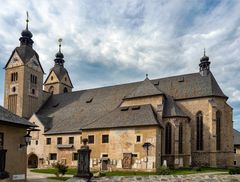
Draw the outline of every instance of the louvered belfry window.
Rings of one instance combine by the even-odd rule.
[[[171,154],[172,140],[172,131],[171,124],[169,123],[167,123],[165,130],[165,154]]]
[[[221,150],[221,113],[222,112],[218,111],[216,113],[216,150]]]
[[[196,116],[196,125],[197,137],[196,135],[197,141],[196,143],[197,145],[196,149],[199,150],[203,150],[203,116],[202,112],[198,112]]]

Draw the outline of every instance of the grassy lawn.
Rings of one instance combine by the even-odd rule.
[[[204,167],[200,168],[183,168],[171,170],[171,174],[174,175],[179,175],[194,174],[201,173],[220,172],[228,172],[229,170],[225,168],[213,168],[207,167]],[[197,170],[200,169],[202,170]]]
[[[172,169],[170,173],[172,175],[180,175],[195,174],[199,173],[218,172],[228,172],[228,169],[220,168],[216,168],[202,167],[200,171],[199,168],[186,168]],[[158,173],[156,172],[149,172],[131,171],[111,171],[113,172],[109,172],[103,173],[107,176],[143,176],[154,175],[158,175]],[[31,170],[32,172],[41,173],[55,174],[56,170],[57,169],[52,168],[48,168],[46,169],[33,169]],[[77,169],[75,168],[69,168],[66,174],[74,175],[77,173]]]
[[[54,174],[58,171],[56,169],[52,168],[48,168],[44,169],[32,169],[31,172],[40,173]],[[77,169],[75,168],[68,168],[67,172],[65,173],[71,175],[75,175],[77,173]]]
[[[71,178],[69,177],[49,177],[46,179],[53,179],[63,181],[65,181]]]

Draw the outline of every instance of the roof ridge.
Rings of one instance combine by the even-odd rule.
[[[123,98],[126,99],[127,99],[139,97],[151,96],[164,94],[164,93],[154,86],[152,82],[147,78],[136,87],[127,95]]]

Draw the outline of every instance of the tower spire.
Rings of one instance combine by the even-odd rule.
[[[26,45],[32,47],[32,46],[34,42],[32,39],[32,35],[33,36],[31,32],[30,32],[28,28],[29,17],[28,10],[26,13],[27,17],[26,18],[26,26],[25,30],[22,31],[21,36],[19,40],[20,40],[20,44],[22,45]]]
[[[59,45],[59,51],[61,54],[61,48],[62,38],[60,38],[58,39]]]
[[[28,30],[29,15],[27,10],[26,12],[27,17],[26,22],[26,30]]]
[[[200,70],[200,74],[203,76],[207,76],[210,71],[210,65],[211,61],[210,63],[209,58],[210,57],[206,56],[206,51],[204,47],[204,54],[202,58],[200,60],[200,65],[199,63]]]
[[[58,54],[57,52],[55,56],[56,56],[55,60],[54,58],[55,64],[62,66],[63,66],[65,61],[64,62],[64,58],[63,60],[64,56],[62,52],[61,51],[62,42],[62,38],[59,38],[58,41],[59,45],[59,49]]]

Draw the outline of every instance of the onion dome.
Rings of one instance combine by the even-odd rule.
[[[204,55],[200,60],[200,62],[205,62],[209,61],[209,57],[207,55],[206,57],[205,50],[204,48]]]
[[[200,74],[203,76],[207,76],[210,72],[210,67],[211,61],[210,63],[209,58],[207,55],[206,57],[205,50],[204,48],[204,55],[200,60],[199,69],[200,67]]]
[[[61,51],[61,45],[62,39],[61,38],[58,40],[59,44],[59,50],[56,54],[55,56],[56,58],[54,60],[56,65],[57,64],[61,66],[63,66],[65,61],[64,62],[64,58],[63,60],[64,56],[62,52]]]
[[[26,30],[23,30],[21,34],[23,38],[24,37],[32,38],[33,35],[32,34],[28,29],[24,29]]]
[[[27,12],[26,27],[26,29],[22,31],[21,36],[19,39],[20,40],[20,44],[22,45],[26,45],[32,47],[32,46],[34,42],[31,38],[33,37],[32,33],[29,31],[28,26],[29,19],[28,18],[28,12]]]

